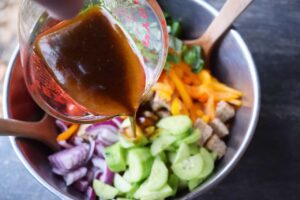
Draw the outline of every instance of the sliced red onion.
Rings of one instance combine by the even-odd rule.
[[[101,181],[107,184],[111,184],[110,185],[113,183],[114,177],[115,174],[111,171],[110,170],[107,165],[106,165],[104,169],[104,171],[100,178]]]
[[[69,149],[74,147],[74,146],[65,141],[58,141],[58,144],[62,147],[66,149]]]
[[[86,131],[89,132],[95,130],[93,129],[98,129],[99,127],[107,125],[110,126],[115,127],[116,129],[118,128],[116,124],[115,124],[113,120],[106,120],[108,121],[100,122],[90,125],[91,126],[87,127]]]
[[[79,191],[81,192],[85,192],[87,189],[89,185],[89,182],[86,180],[79,180],[74,183],[74,187]]]
[[[71,184],[85,176],[87,173],[87,169],[86,167],[82,167],[65,175],[63,177],[67,186],[71,185]]]
[[[94,190],[90,185],[87,189],[86,195],[88,200],[96,200],[96,194]]]
[[[120,117],[116,117],[111,120],[116,124],[118,128],[121,128],[121,123],[122,125],[123,119]]]
[[[92,158],[92,162],[93,166],[94,166],[102,170],[102,172],[103,172],[106,166],[105,160],[101,158],[97,157],[93,157],[95,158]]]
[[[102,158],[104,158],[105,148],[103,144],[101,143],[97,143],[95,147],[95,151],[99,157],[100,156]]]
[[[96,167],[91,167],[90,170],[89,169],[85,178],[85,180],[89,182],[90,184],[94,178],[94,176],[98,169],[94,168]]]
[[[118,130],[114,131],[108,128],[107,129],[103,129],[101,133],[101,134],[98,135],[98,137],[102,137],[103,140],[109,142],[111,144],[118,142],[119,138],[119,136],[117,131]]]
[[[48,158],[53,168],[55,168],[63,171],[75,169],[75,168],[84,164],[87,158],[88,154],[89,145],[85,144],[81,144],[83,145],[76,146],[72,148],[63,150],[58,152],[54,154],[49,156]]]
[[[90,146],[88,155],[86,161],[86,163],[90,160],[94,153],[95,149],[95,141],[92,139],[88,140],[90,141]]]
[[[69,128],[67,126],[63,121],[59,120],[55,120],[55,123],[62,133],[63,132],[65,131]]]
[[[84,141],[85,140],[81,137],[75,136],[73,139],[73,141],[74,145],[78,146],[82,144]]]
[[[94,124],[81,124],[77,132],[77,136],[82,136],[86,134],[87,130],[87,128],[93,125]]]
[[[70,171],[61,169],[53,168],[52,167],[52,171],[54,174],[61,175],[62,176],[67,174],[67,173]]]

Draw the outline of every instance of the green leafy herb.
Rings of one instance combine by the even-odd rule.
[[[183,52],[183,58],[184,62],[190,65],[194,73],[198,73],[202,70],[204,66],[204,62],[202,58],[201,57],[201,48],[198,46],[194,46],[190,47],[185,47],[185,50]]]
[[[182,28],[181,27],[181,23],[178,21],[176,21],[174,20],[171,25],[171,35],[176,36],[174,37],[179,37],[181,33]]]

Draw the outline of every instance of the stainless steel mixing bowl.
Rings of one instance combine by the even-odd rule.
[[[240,90],[244,93],[243,106],[238,111],[231,129],[231,134],[227,141],[228,149],[224,158],[218,163],[214,173],[207,181],[192,192],[178,195],[184,199],[196,199],[200,195],[221,181],[233,168],[238,162],[251,140],[258,118],[260,100],[259,85],[258,77],[252,57],[245,43],[239,34],[234,30],[230,30],[229,32],[220,43],[215,52],[212,67],[213,73],[222,81],[231,86]],[[35,141],[11,137],[11,142],[19,158],[31,174],[45,187],[62,199],[83,199],[83,194],[79,193],[71,188],[67,188],[61,178],[52,174],[47,158],[51,151],[41,144]],[[17,49],[13,55],[6,75],[4,95],[4,114],[6,118],[12,118],[24,120],[36,120],[40,118],[43,113],[32,100],[26,89],[24,82],[19,58]],[[217,11],[204,1],[200,0],[159,0],[160,5],[173,16],[183,22],[183,29],[185,37],[190,38],[197,37],[204,31],[215,15],[217,15]]]

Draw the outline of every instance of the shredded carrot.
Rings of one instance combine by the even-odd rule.
[[[238,107],[240,107],[242,105],[242,101],[237,99],[232,99],[234,100],[230,100],[227,102]]]
[[[199,74],[199,78],[202,84],[204,85],[208,85],[212,82],[212,78],[210,72],[207,70],[202,70]]]
[[[65,131],[57,136],[57,141],[65,141],[69,139],[72,135],[76,133],[79,128],[79,125],[78,124],[74,124],[72,125]]]
[[[243,96],[241,95],[243,94],[239,91],[229,87],[224,84],[219,82],[214,78],[211,80],[213,80],[212,83],[212,88],[214,88],[216,90],[226,92],[235,94],[239,97]]]
[[[169,75],[177,90],[184,103],[188,110],[191,109],[193,103],[191,98],[188,93],[185,87],[185,86],[182,81],[181,81],[173,70],[170,70]]]
[[[171,111],[172,115],[177,115],[181,114],[182,108],[182,103],[177,97],[175,98],[174,98],[171,104]]]
[[[214,96],[212,95],[210,95],[207,102],[206,102],[205,106],[205,110],[204,110],[206,115],[210,117],[209,118],[210,120],[215,118],[215,105]]]
[[[223,100],[224,101],[228,101],[238,99],[240,96],[236,94],[232,93],[224,92],[213,92],[214,98],[215,96],[215,101],[219,101]]]
[[[204,115],[203,117],[202,115],[202,120],[207,123],[209,122],[210,117],[206,115]]]

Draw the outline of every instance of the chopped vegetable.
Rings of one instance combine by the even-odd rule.
[[[57,136],[57,141],[65,141],[70,138],[73,134],[75,134],[79,127],[79,125],[78,124],[74,124],[69,127],[71,128],[69,128],[65,131]]]

